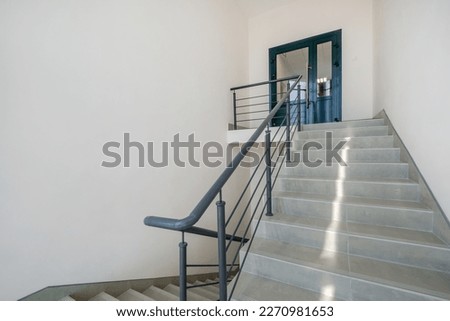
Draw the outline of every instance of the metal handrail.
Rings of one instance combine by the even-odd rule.
[[[293,76],[291,76],[267,81],[250,84],[236,87],[231,88],[230,91],[232,91],[249,88],[264,85],[266,85],[279,82],[295,79],[301,78],[303,76],[297,75]],[[294,86],[298,83],[296,82]]]
[[[239,152],[195,207],[187,217],[180,219],[166,218],[168,217],[149,216],[144,219],[144,224],[148,226],[177,231],[187,232],[191,228],[197,223],[218,194],[219,194],[223,187],[244,158],[250,149],[261,135],[272,119],[277,113],[291,93],[300,81],[303,76],[298,76],[296,80],[289,90],[285,93],[280,101],[276,105],[265,119],[254,132],[247,142],[243,144]],[[278,81],[296,79],[291,77],[275,80],[238,87],[234,87],[234,90],[260,85],[273,83]]]

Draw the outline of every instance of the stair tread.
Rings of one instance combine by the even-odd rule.
[[[307,301],[326,300],[328,301],[335,300],[335,298],[309,290],[287,284],[245,272],[241,272],[240,278],[232,297],[232,299],[251,301]]]
[[[188,294],[189,292],[194,293],[200,295],[210,300],[218,300],[219,296],[218,292],[216,291],[213,292],[213,291],[207,288],[210,286],[198,286],[200,287],[188,288]],[[201,282],[196,282],[193,284],[188,284],[188,286],[197,285],[202,285],[205,283]]]
[[[446,244],[432,233],[428,232],[392,227],[357,223],[340,221],[335,221],[313,218],[289,215],[282,213],[274,213],[274,216],[269,217],[265,216],[261,220],[275,224],[281,224],[291,226],[300,226],[314,229],[323,230],[329,232],[344,233],[350,235],[356,235],[368,237],[385,239],[395,241],[413,243],[425,246],[434,246],[442,248],[449,248]]]
[[[98,294],[90,299],[88,300],[91,301],[118,301],[118,299],[110,295],[105,292],[102,292]]]
[[[375,129],[376,130],[388,130],[388,126],[386,125],[377,125],[373,126],[357,126],[353,127],[333,128],[313,128],[301,131],[298,132],[297,135],[302,135],[303,133],[306,135],[312,133],[312,134],[319,133],[324,133],[328,131],[333,131],[344,132],[363,131],[365,130],[370,131]],[[332,135],[334,137],[341,138],[338,136]],[[355,137],[359,137],[361,136],[357,136]]]
[[[190,301],[208,301],[210,300],[202,295],[188,291],[187,294],[187,300]],[[177,295],[179,292],[179,287],[173,284],[169,284],[163,289],[175,295]]]
[[[144,294],[139,292],[132,289],[129,289],[116,298],[121,301],[153,301],[155,300],[148,296],[147,296]]]
[[[376,260],[368,258],[345,254],[345,253],[334,252],[271,240],[255,238],[250,251],[253,255],[257,255],[281,261],[304,266],[311,268],[345,276],[375,282],[386,285],[442,298],[450,299],[450,273],[429,270]]]
[[[339,122],[334,122],[314,124],[303,124],[302,127],[302,131],[315,130],[313,129],[320,128],[350,128],[354,126],[355,127],[362,127],[359,125],[370,126],[374,126],[383,125],[385,124],[384,119],[380,118],[378,119],[374,119],[369,119],[351,120]]]
[[[178,296],[164,290],[158,287],[154,286],[151,286],[143,292],[143,294],[149,297],[150,297],[156,301],[177,301],[179,300]]]
[[[366,183],[370,184],[374,183],[391,184],[414,185],[418,185],[418,183],[410,179],[406,178],[362,178],[354,177],[341,179],[335,179],[324,177],[308,177],[294,176],[290,175],[288,176],[280,173],[279,179],[291,180],[308,181],[315,181],[338,182],[336,183],[345,182]]]
[[[210,292],[211,293],[217,296],[219,292],[217,286],[216,288],[216,284],[210,284],[212,285],[207,285],[202,287],[202,289],[203,289]],[[216,281],[212,281],[208,282],[208,280],[207,280],[203,282],[199,281],[195,281],[194,284],[194,285],[207,284]]]
[[[61,301],[76,301],[75,299],[70,296],[66,296],[60,299],[58,300]]]
[[[366,152],[374,151],[378,151],[382,152],[389,151],[400,151],[401,149],[397,147],[349,147],[345,147],[345,144],[340,151],[347,151],[351,152],[356,151],[354,152],[363,151],[368,151]],[[327,146],[322,146],[325,148],[319,149],[311,149],[310,152],[320,152],[325,153],[323,152],[334,150],[332,149],[326,149]],[[291,146],[291,150],[298,151],[302,151],[300,150],[295,148]],[[334,144],[332,147],[335,148]],[[295,140],[296,139],[292,140],[295,141]]]
[[[284,198],[299,199],[303,199],[320,202],[332,202],[335,204],[343,203],[357,205],[363,205],[375,207],[388,208],[401,208],[410,210],[414,210],[427,211],[432,213],[432,210],[424,204],[419,202],[412,201],[396,200],[391,200],[371,198],[360,197],[350,196],[343,196],[320,194],[305,193],[285,192],[273,191],[273,197]]]
[[[382,137],[387,138],[385,137],[392,138],[395,136],[391,135],[374,135],[372,136],[355,136],[339,137],[333,136],[332,139],[335,140],[345,140],[349,141],[353,139],[361,139],[368,140],[372,138],[378,138]],[[317,141],[326,140],[326,138],[310,138],[304,137],[306,138],[300,138],[296,136],[295,135],[293,141]]]

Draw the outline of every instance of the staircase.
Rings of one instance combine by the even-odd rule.
[[[103,291],[88,299],[90,301],[179,301],[179,287],[173,284],[169,284],[162,288],[154,285],[148,287],[145,291],[140,292],[131,288],[118,295],[113,295],[113,291]],[[197,301],[208,301],[217,300],[219,296],[219,291],[217,283],[217,280],[208,280],[202,281],[197,281],[187,286],[198,286],[188,289],[188,300]],[[76,301],[76,297],[70,295],[62,298],[60,301]]]
[[[301,151],[307,142],[318,142],[325,146],[325,132],[333,132],[333,147],[341,140],[347,141],[340,154],[348,166],[340,166],[336,161],[330,166],[308,167],[304,163],[292,168],[283,168],[274,189],[273,200],[274,217],[263,217],[252,243],[233,296],[233,300],[450,300],[450,246],[433,233],[433,211],[421,200],[420,185],[409,178],[409,164],[400,162],[400,148],[394,148],[394,137],[388,134],[389,130],[383,119],[368,120],[303,126],[303,131],[296,133],[293,145],[295,151]],[[311,150],[308,160],[325,159],[325,150]],[[241,249],[241,266],[247,246]]]

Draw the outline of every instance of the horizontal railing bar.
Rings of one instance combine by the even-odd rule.
[[[272,95],[268,94],[263,94],[265,95],[260,95],[245,97],[237,99],[235,100],[238,101],[253,99],[266,97],[270,97]]]
[[[220,283],[220,282],[217,281],[217,282],[204,283],[204,284],[191,285],[187,286],[188,290],[190,288],[195,288],[204,287],[212,285],[216,285]],[[227,283],[230,283],[232,280],[231,279],[227,279]]]
[[[220,265],[216,264],[187,264],[186,267],[217,267]],[[231,264],[227,264],[227,266],[231,266]]]
[[[192,227],[185,230],[183,231],[190,234],[193,234],[207,237],[216,238],[218,237],[218,232],[216,231],[198,227]],[[244,242],[244,243],[248,241],[248,239],[247,239],[233,235],[226,234],[226,239],[232,241],[240,242]]]
[[[165,217],[149,216],[144,219],[144,224],[148,226],[152,226],[165,229],[180,231],[185,231],[193,227],[193,225],[197,223],[223,187],[230,177],[234,172],[265,129],[266,127],[282,106],[284,100],[288,98],[290,93],[299,82],[302,76],[299,76],[283,99],[275,106],[266,118],[265,118],[254,132],[247,142],[242,145],[240,151],[230,163],[214,183],[187,217],[180,219],[169,218]]]
[[[254,121],[263,120],[267,118],[256,118],[254,119],[242,120],[238,120],[237,123],[240,122],[247,122]]]
[[[267,81],[250,84],[241,86],[234,87],[229,90],[232,91],[248,88],[264,85],[290,80],[299,78],[301,76],[297,75],[295,76],[285,77],[283,78]],[[296,84],[293,86],[294,87]]]
[[[236,106],[236,108],[245,108],[252,107],[256,106],[269,105],[269,102],[260,102],[262,103],[257,103],[245,105]]]
[[[269,112],[269,110],[260,110],[258,111],[254,111],[248,112],[238,113],[236,114],[237,116],[242,115],[252,114],[256,113]]]

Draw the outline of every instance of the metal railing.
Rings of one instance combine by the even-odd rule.
[[[218,267],[219,277],[219,300],[230,300],[238,282],[256,231],[263,215],[272,216],[272,190],[285,160],[289,163],[291,155],[290,149],[293,134],[300,129],[301,110],[300,105],[301,91],[298,85],[302,76],[294,78],[290,77],[282,79],[232,88],[234,100],[236,103],[236,91],[263,86],[271,86],[276,83],[286,82],[286,90],[276,102],[267,102],[269,113],[261,122],[248,141],[243,144],[238,153],[187,217],[180,219],[150,216],[145,218],[144,223],[149,226],[181,232],[181,241],[179,245],[179,272],[180,300],[187,300],[187,289],[199,286],[187,284],[187,269],[195,267]],[[263,153],[252,169],[250,176],[242,191],[232,205],[232,209],[227,218],[224,197],[224,189],[230,178],[252,148],[257,150],[261,145],[256,142],[264,131],[264,138]],[[189,264],[187,260],[187,244],[184,234],[193,234],[217,239],[217,264]],[[216,199],[217,225],[217,230],[207,229],[195,226],[212,204]],[[271,122],[279,116],[279,126],[272,128],[277,131],[271,135]],[[235,273],[235,280],[228,294],[228,282]],[[243,250],[245,244],[246,248],[239,265],[239,253]],[[296,91],[298,95],[293,99],[291,93]],[[250,228],[254,222],[254,229]],[[207,283],[202,286],[211,285]]]
[[[283,96],[291,85],[299,76],[297,75],[264,82],[241,86],[231,88],[233,104],[233,126],[234,130],[241,129],[246,129],[257,128],[260,123],[264,121],[275,105]],[[302,105],[300,109],[301,111],[301,119],[304,119],[307,115],[305,111],[306,105],[306,88],[300,88],[300,82],[293,90],[296,92]],[[277,125],[284,119],[284,112],[280,112],[272,118],[272,125]],[[266,91],[264,85],[269,85],[270,89]],[[302,91],[304,94],[304,100],[300,99]],[[286,108],[281,107],[281,111]]]

